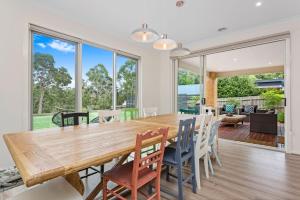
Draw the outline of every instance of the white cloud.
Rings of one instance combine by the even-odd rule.
[[[53,40],[52,42],[47,45],[50,46],[50,47],[59,51],[66,52],[75,52],[75,46],[70,44],[69,43],[58,40]]]
[[[41,47],[42,48],[46,48],[46,45],[43,43],[38,43],[37,45]]]

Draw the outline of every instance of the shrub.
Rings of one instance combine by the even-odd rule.
[[[285,113],[281,111],[280,113],[279,111],[277,117],[278,121],[278,122],[283,123],[285,122]]]
[[[265,101],[264,102],[264,107],[267,109],[276,109],[282,102],[283,96],[284,98],[283,94],[280,94],[280,91],[276,90],[269,90],[265,92],[261,95],[262,97],[262,99],[263,97]]]

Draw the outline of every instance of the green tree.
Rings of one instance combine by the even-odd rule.
[[[179,69],[178,74],[178,85],[185,85],[200,84],[200,76],[194,73],[184,69]]]
[[[136,89],[137,89],[136,85],[137,81],[136,66],[137,64],[135,60],[132,60],[130,59],[126,61],[124,65],[121,66],[118,72],[117,77],[117,96],[118,94],[117,103],[118,105],[122,105],[124,102],[130,98],[135,98],[136,96]]]
[[[284,73],[282,72],[278,72],[280,73],[268,73],[255,75],[256,78],[260,80],[266,80],[279,79],[283,79],[284,77]]]
[[[86,74],[88,78],[89,79],[85,82],[84,83],[84,94],[83,93],[84,98],[83,103],[84,103],[84,107],[93,106],[94,106],[94,109],[101,109],[110,108],[112,103],[112,79],[109,75],[109,74],[107,70],[103,64],[99,64],[90,69]]]
[[[67,96],[65,91],[70,89],[66,87],[72,82],[72,78],[65,67],[55,68],[55,63],[54,59],[52,55],[48,54],[34,53],[33,74],[33,92],[34,112],[40,114],[44,112],[52,112],[55,106],[60,106],[59,102],[65,101]],[[65,102],[65,105],[70,105],[71,102]]]
[[[218,81],[218,98],[240,97],[249,96],[255,96],[260,95],[262,90],[258,88],[256,88],[255,81],[255,77],[251,76],[233,76],[235,77],[219,78]]]

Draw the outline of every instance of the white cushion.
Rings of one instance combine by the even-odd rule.
[[[63,177],[59,177],[59,178],[54,179],[29,189],[9,199],[10,200],[62,200],[83,200],[83,198],[76,189],[69,184]]]

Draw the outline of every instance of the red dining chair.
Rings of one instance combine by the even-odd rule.
[[[169,128],[162,128],[157,131],[148,131],[144,133],[138,134],[136,138],[136,146],[134,160],[125,164],[116,167],[104,173],[103,182],[103,199],[107,200],[109,194],[119,199],[126,200],[126,198],[122,197],[120,193],[116,192],[123,189],[127,189],[131,191],[131,200],[137,200],[138,191],[149,200],[152,199],[160,200],[160,180],[162,161],[168,133]],[[143,158],[141,152],[146,139],[149,143],[151,139],[154,140],[155,138],[160,140],[159,143],[159,149]],[[155,192],[150,196],[138,190],[143,186],[149,183],[155,181]],[[108,181],[112,181],[118,185],[112,189],[107,188]],[[151,168],[156,164],[156,170]],[[150,143],[148,146],[154,145]]]

